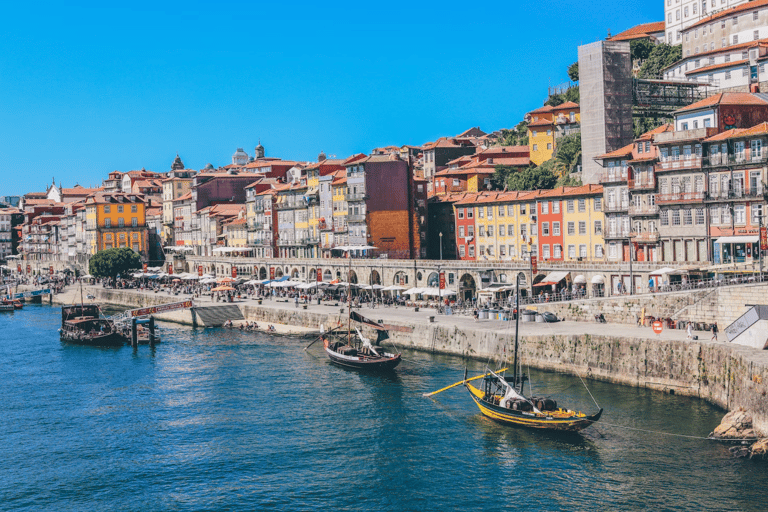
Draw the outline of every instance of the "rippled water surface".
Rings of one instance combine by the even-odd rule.
[[[0,358],[3,392],[0,408],[0,510],[529,510],[764,510],[768,468],[764,463],[732,459],[726,447],[716,443],[620,429],[607,424],[705,437],[718,423],[724,412],[699,400],[589,381],[590,389],[606,411],[602,424],[572,438],[507,428],[482,418],[462,386],[427,400],[420,395],[454,382],[463,376],[464,362],[458,358],[406,352],[406,360],[392,376],[363,375],[329,365],[319,346],[303,351],[307,341],[217,329],[201,330],[164,325],[163,342],[153,351],[149,347],[105,349],[64,345],[58,340],[59,308],[29,306],[20,312],[0,313]],[[577,377],[533,371],[536,393],[555,395],[560,403],[591,411],[595,407]],[[483,367],[470,361],[470,370]]]

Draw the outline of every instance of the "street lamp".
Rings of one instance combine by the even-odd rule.
[[[438,258],[441,260],[443,259],[442,252],[442,245],[443,245],[442,241],[443,237],[443,233],[441,232],[439,232],[439,238],[440,242],[439,253],[440,257]]]

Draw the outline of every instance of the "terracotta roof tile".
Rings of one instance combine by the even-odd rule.
[[[631,156],[634,144],[631,144],[605,154],[595,157],[595,159],[599,159],[618,158],[622,157]]]
[[[528,123],[529,128],[533,127],[546,126],[552,126],[554,125],[554,121],[548,119],[542,118]]]
[[[725,92],[716,94],[705,99],[694,103],[678,110],[675,112],[684,112],[693,110],[697,110],[717,105],[768,105],[767,101],[752,93],[740,92]]]
[[[711,65],[696,69],[685,72],[686,75],[698,74],[725,68],[734,67],[742,65],[748,63],[748,60],[744,59],[746,60],[741,60]]]
[[[729,17],[740,14],[746,11],[751,11],[764,6],[768,5],[768,0],[753,0],[746,3],[727,9],[719,11],[687,27],[685,31],[689,31],[694,28],[720,19]]]
[[[664,20],[659,22],[654,22],[641,24],[619,33],[607,40],[612,41],[623,41],[648,37],[653,33],[658,32],[665,32],[665,24]]]
[[[661,133],[669,132],[674,131],[674,126],[670,123],[668,123],[663,125],[646,132],[636,139],[638,141],[652,140],[654,135]]]

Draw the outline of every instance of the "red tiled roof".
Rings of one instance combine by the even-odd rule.
[[[543,113],[548,113],[555,109],[551,106],[549,105],[545,105],[529,112],[528,114]]]
[[[557,111],[558,110],[571,109],[575,109],[580,107],[580,105],[576,103],[571,101],[568,101],[554,107],[553,110]]]
[[[751,136],[768,134],[768,122],[764,122],[750,128],[742,129],[737,128],[728,130],[715,135],[706,139],[705,142],[713,142],[731,139],[734,138],[750,137]]]
[[[764,100],[756,95],[751,93],[741,92],[726,92],[719,93],[677,110],[676,112],[684,112],[693,110],[697,110],[718,105],[768,105],[768,101]]]
[[[192,198],[192,193],[190,192],[187,193],[174,200],[176,201],[180,201],[187,200]]]
[[[764,38],[756,41],[750,41],[743,43],[728,46],[714,49],[715,50],[704,51],[700,53],[685,57],[661,69],[662,73],[667,70],[681,65],[681,63],[706,56],[732,53],[737,50],[742,50],[754,47],[764,47],[768,46],[768,38]]]
[[[711,65],[696,69],[684,72],[687,75],[705,73],[707,72],[725,68],[739,66],[748,63],[747,59],[741,60]]]
[[[619,33],[607,40],[611,41],[623,41],[649,37],[652,33],[665,31],[665,24],[664,20],[659,22],[654,22],[641,24]]]
[[[642,135],[635,140],[639,141],[652,140],[654,135],[661,133],[669,132],[674,131],[674,127],[671,123],[667,123],[642,134]]]
[[[595,159],[599,159],[618,158],[627,156],[631,156],[634,144],[631,144],[605,154],[595,157]]]
[[[543,118],[542,118],[531,122],[527,124],[529,128],[533,127],[546,126],[553,126],[555,121]]]
[[[720,19],[729,17],[743,13],[745,11],[751,11],[764,6],[768,5],[768,0],[753,0],[743,4],[717,12],[687,27],[686,30],[689,31],[694,28]]]

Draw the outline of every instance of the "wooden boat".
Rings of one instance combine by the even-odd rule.
[[[325,350],[332,363],[354,369],[370,371],[389,371],[398,366],[402,359],[401,354],[387,352],[381,345],[389,336],[387,330],[381,325],[370,320],[355,312],[350,312],[349,318],[373,329],[378,333],[375,345],[370,339],[363,336],[358,327],[353,332],[348,328],[345,333],[334,329],[321,335]]]
[[[516,315],[513,373],[510,379],[489,369],[484,375],[467,380],[466,369],[463,383],[483,415],[502,424],[521,427],[557,431],[579,431],[598,421],[603,413],[603,407],[591,415],[558,406],[557,402],[549,397],[534,397],[524,395],[524,385],[528,378],[520,372],[519,344],[519,315]],[[482,377],[482,384],[479,389],[469,382]],[[520,296],[518,282],[516,298]]]
[[[60,331],[60,337],[61,341],[78,344],[96,346],[121,346],[126,342],[126,338],[118,331],[112,321],[101,317],[99,305],[81,305],[68,305],[62,306],[62,323]]]
[[[13,312],[15,309],[13,305],[7,304],[0,304],[0,312]]]
[[[10,305],[15,309],[21,309],[25,306],[24,305],[19,299],[13,299],[6,297],[2,299],[2,305]]]

